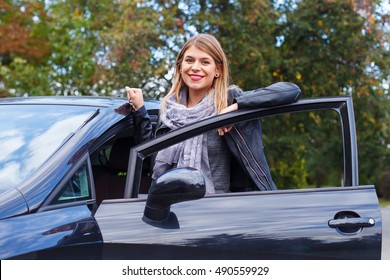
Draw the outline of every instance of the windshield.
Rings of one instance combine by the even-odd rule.
[[[53,105],[0,105],[0,192],[15,186],[32,173],[57,149],[70,133],[76,131],[95,109],[91,107]]]

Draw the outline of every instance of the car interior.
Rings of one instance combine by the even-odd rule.
[[[123,198],[125,189],[129,155],[131,147],[134,146],[134,139],[130,136],[125,137],[117,137],[104,145],[91,156],[91,160],[93,172],[97,204],[100,204],[103,200],[108,199]],[[139,194],[147,194],[151,181],[151,177],[149,173],[149,162],[144,160],[144,164]]]

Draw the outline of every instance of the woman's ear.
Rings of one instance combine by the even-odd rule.
[[[214,77],[215,75],[215,78],[217,78],[221,76],[221,66],[220,65],[216,65],[215,73]]]
[[[218,66],[215,72],[215,76],[214,74],[215,78],[218,78],[220,75],[220,69]]]

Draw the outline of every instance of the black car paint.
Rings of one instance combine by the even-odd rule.
[[[307,191],[299,190],[295,191],[259,192],[210,196],[203,199],[172,205],[172,211],[177,215],[179,229],[167,229],[151,226],[142,222],[140,218],[143,214],[145,199],[132,199],[118,203],[103,203],[96,214],[96,218],[101,228],[105,243],[103,258],[146,259],[162,258],[167,259],[376,259],[380,258],[381,244],[381,217],[372,202],[376,200],[375,192],[372,186],[348,188],[314,189]],[[345,233],[345,228],[330,228],[327,222],[334,219],[338,212],[347,210],[354,212],[362,217],[370,217],[376,221],[376,226],[356,228],[353,232]],[[119,251],[117,244],[121,244]]]

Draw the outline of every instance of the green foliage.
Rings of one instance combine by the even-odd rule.
[[[346,95],[354,96],[355,115],[358,137],[360,184],[373,184],[381,171],[389,169],[389,102],[388,91],[381,82],[388,80],[389,73],[388,36],[388,32],[383,27],[388,17],[377,12],[378,1],[355,2],[347,1],[315,1],[303,0],[297,1],[297,5],[293,10],[288,2],[279,8],[285,11],[286,18],[281,25],[281,31],[278,35],[281,39],[282,62],[276,74],[286,80],[292,81],[300,85],[304,97]],[[334,137],[329,144],[318,148],[319,155],[323,154],[330,157],[331,145],[336,143],[338,137]],[[327,135],[332,135],[327,127],[321,126],[321,131]]]
[[[126,85],[143,88],[147,95],[152,98],[158,96],[160,92],[164,92],[169,87],[170,83],[166,77],[171,69],[174,62],[178,45],[182,44],[185,40],[180,40],[184,31],[180,22],[177,18],[178,11],[177,7],[169,2],[161,2],[165,4],[159,4],[152,1],[151,3],[142,1],[122,1],[118,6],[119,11],[116,19],[106,31],[104,39],[105,49],[104,53],[107,60],[107,65],[105,65],[105,73],[106,77],[111,83],[111,88],[122,89]]]
[[[41,71],[37,72],[37,68],[30,64],[25,59],[16,57],[8,67],[2,66],[0,69],[0,74],[11,88],[10,92],[20,96],[29,95],[48,95],[49,86],[47,77],[49,73],[47,71],[44,67],[40,67]],[[24,90],[28,88],[31,90],[27,91]]]
[[[195,1],[199,7],[199,13],[190,18],[190,24],[196,27],[196,30],[201,33],[212,33],[219,39],[226,52],[230,64],[232,79],[232,83],[247,89],[265,86],[275,81],[272,75],[274,69],[276,69],[280,60],[278,48],[275,44],[275,34],[278,27],[277,21],[281,14],[274,7],[272,1],[259,0],[249,1],[223,1]]]
[[[52,92],[57,95],[91,95],[91,89],[95,72],[96,61],[95,54],[99,51],[98,34],[93,27],[93,19],[90,15],[90,7],[83,3],[87,1],[68,1],[66,4],[61,1],[52,1],[48,10],[50,18],[50,35],[49,39],[52,49],[52,54],[48,60],[48,65],[53,68],[49,76]]]
[[[335,111],[318,111],[316,112],[304,112],[271,117],[263,119],[263,129],[264,133],[263,138],[265,151],[273,176],[275,182],[279,189],[293,188],[321,187],[330,185],[335,186],[340,186],[343,173],[343,155],[342,151],[340,117]]]
[[[0,0],[0,96],[49,95],[124,95],[124,86],[141,87],[148,98],[160,98],[170,87],[175,58],[181,46],[188,37],[201,32],[214,34],[220,41],[229,59],[232,83],[249,90],[279,81],[296,82],[302,88],[302,97],[349,95],[354,97],[355,114],[359,147],[360,184],[376,183],[383,172],[390,170],[389,132],[390,118],[388,81],[389,73],[389,42],[388,15],[381,12],[379,0],[365,1],[350,0],[342,1],[329,0],[325,1],[297,0],[274,1],[264,0],[197,0],[193,1],[129,0],[102,0],[96,1],[76,0],[62,1],[22,0]],[[308,118],[286,120],[289,135],[267,133],[273,126],[264,128],[266,145],[277,147],[269,156],[270,164],[277,184],[287,187],[293,185],[302,187],[322,185],[321,178],[334,178],[336,185],[342,175],[337,169],[331,169],[333,162],[339,158],[340,135],[333,136],[334,128],[332,122],[323,122],[329,117],[314,113]],[[315,162],[305,159],[309,153],[318,161],[324,162],[322,167],[315,166]]]

